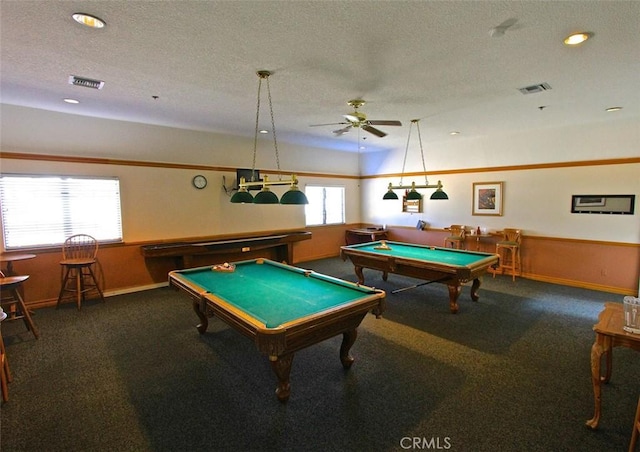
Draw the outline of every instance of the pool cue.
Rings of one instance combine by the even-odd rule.
[[[394,294],[426,285],[433,283],[440,282],[444,281],[445,280],[449,278],[445,277],[440,279],[435,280],[427,281],[421,283],[406,287],[398,289],[391,291],[392,294]]]

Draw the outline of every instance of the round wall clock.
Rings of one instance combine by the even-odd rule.
[[[192,183],[195,188],[200,189],[204,189],[207,185],[207,179],[202,175],[197,175],[192,179]]]

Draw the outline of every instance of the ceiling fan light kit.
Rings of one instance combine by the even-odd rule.
[[[351,106],[354,110],[353,112],[343,115],[346,121],[346,122],[323,124],[313,124],[311,127],[333,125],[342,125],[342,128],[334,130],[333,133],[337,136],[347,133],[353,128],[360,128],[368,132],[381,138],[388,134],[372,126],[380,125],[389,126],[403,126],[400,120],[368,120],[366,114],[357,109],[365,104],[365,101],[361,99],[352,99],[347,102],[347,105]]]
[[[383,200],[395,200],[399,199],[397,195],[393,190],[400,189],[409,190],[406,197],[407,200],[418,200],[422,199],[422,195],[415,189],[429,189],[434,188],[437,190],[431,195],[430,199],[435,200],[445,200],[449,199],[447,194],[442,190],[443,186],[440,180],[434,185],[429,183],[427,179],[426,167],[424,158],[424,154],[419,125],[419,119],[412,119],[410,125],[405,152],[401,176],[399,185],[394,186],[392,183],[389,183],[388,190],[383,196]],[[418,185],[414,182],[409,186],[403,185],[402,180],[404,175],[412,128],[415,123],[418,134],[423,170],[425,177],[425,185]]]
[[[263,181],[253,182],[247,182],[245,178],[241,177],[238,185],[239,189],[230,199],[230,203],[243,204],[247,203],[262,204],[303,205],[308,203],[306,196],[303,192],[298,189],[298,181],[295,175],[292,174],[290,180],[269,181],[267,176],[263,176]],[[258,89],[255,128],[254,139],[252,172],[254,172],[257,152],[258,133],[262,133],[259,128],[259,122],[261,91],[263,80],[266,80],[269,107],[271,118],[272,132],[278,173],[280,173],[280,167],[271,94],[269,84],[269,77],[271,73],[265,70],[257,71],[259,80]],[[289,185],[290,189],[283,195],[281,201],[269,188],[274,185]],[[263,188],[255,197],[248,192],[248,187],[257,187],[260,186]]]

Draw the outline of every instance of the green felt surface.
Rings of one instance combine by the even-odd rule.
[[[257,264],[253,261],[236,263],[236,270],[230,273],[213,271],[208,268],[186,271],[180,274],[187,279],[245,312],[254,318],[264,323],[267,328],[274,328],[284,323],[323,311],[368,296],[374,292],[370,289],[363,287],[359,288],[332,280],[321,275],[311,276],[276,265],[266,264]]]
[[[374,249],[382,244],[379,242],[374,242],[358,245],[354,245],[347,247],[359,250],[378,254],[425,261],[442,263],[450,265],[467,266],[491,256],[491,254],[434,247],[407,244],[387,241],[390,250],[386,250]]]

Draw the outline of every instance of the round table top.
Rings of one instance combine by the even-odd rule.
[[[10,262],[14,261],[31,259],[36,257],[36,255],[34,254],[7,254],[3,253],[1,254],[0,255],[0,261],[5,262]]]

